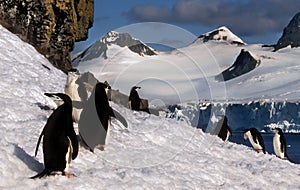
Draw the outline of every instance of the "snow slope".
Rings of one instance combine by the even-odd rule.
[[[53,176],[42,179],[31,180],[27,178],[43,170],[43,158],[41,145],[37,157],[33,157],[37,140],[42,129],[52,111],[54,104],[42,94],[46,92],[63,92],[66,76],[55,68],[31,46],[23,42],[0,25],[0,73],[1,77],[0,84],[0,103],[2,110],[0,114],[0,131],[2,135],[0,139],[0,189],[300,189],[300,167],[287,161],[280,160],[273,155],[258,154],[248,147],[231,143],[225,143],[218,138],[207,134],[182,122],[132,111],[113,103],[112,106],[126,117],[129,123],[129,129],[123,128],[116,120],[112,120],[112,125],[110,142],[105,151],[96,150],[94,154],[80,146],[79,156],[72,162],[69,172],[75,173],[78,177],[70,178],[59,176]]]

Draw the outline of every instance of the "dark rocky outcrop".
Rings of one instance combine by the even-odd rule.
[[[281,37],[278,41],[275,47],[275,49],[274,51],[284,48],[290,45],[292,48],[295,47],[299,47],[300,45],[300,12],[294,16],[287,26],[287,27],[284,28],[283,33]]]
[[[55,66],[65,72],[71,68],[71,58],[69,52],[73,50],[75,42],[87,39],[88,33],[88,29],[93,25],[94,5],[94,0],[17,0],[8,0],[4,1],[0,1],[0,24],[19,36],[22,40],[31,44]]]
[[[242,49],[240,53],[232,66],[221,73],[215,77],[216,80],[221,81],[227,81],[234,78],[242,75],[249,72],[254,69],[260,64],[260,60],[254,58],[251,54],[251,53]]]

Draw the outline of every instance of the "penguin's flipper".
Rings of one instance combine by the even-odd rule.
[[[111,110],[110,111],[111,113],[109,114],[113,117],[114,117],[121,122],[124,127],[128,128],[128,124],[126,120],[119,112],[115,110],[110,107]]]
[[[35,157],[36,157],[38,150],[41,139],[44,134],[44,132],[45,128],[44,128],[39,137],[36,148],[35,153]],[[45,125],[45,127],[46,127],[46,126]]]

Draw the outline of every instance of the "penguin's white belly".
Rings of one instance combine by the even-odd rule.
[[[82,110],[82,108],[76,108],[77,104],[82,102],[81,98],[79,96],[78,91],[78,87],[80,87],[76,84],[71,84],[68,86],[66,86],[65,91],[66,94],[69,95],[73,102],[72,117],[74,121],[74,122],[78,123],[79,121]],[[74,103],[75,102],[77,103]]]
[[[69,168],[70,162],[71,164],[73,150],[72,143],[69,137],[67,137],[69,142],[68,150],[65,159],[66,157],[66,167],[64,171],[67,172]]]
[[[255,150],[262,150],[263,149],[259,143],[255,143],[253,139],[251,138],[249,138],[250,142]]]
[[[284,158],[284,154],[281,150],[280,136],[277,134],[275,134],[273,138],[273,143],[274,151],[277,156],[281,158]]]

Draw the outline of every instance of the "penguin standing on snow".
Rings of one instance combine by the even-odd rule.
[[[111,122],[111,116],[115,117],[127,128],[127,123],[125,119],[119,113],[115,111],[110,107],[106,91],[108,87],[105,83],[98,82],[94,88],[88,100],[84,106],[81,115],[78,125],[79,131],[81,138],[85,144],[93,152],[95,147],[99,146],[100,150],[104,151],[104,147],[107,143],[109,135]]]
[[[286,153],[286,148],[287,146],[285,137],[281,129],[279,128],[275,128],[274,131],[273,144],[274,151],[277,157],[281,158],[282,159],[288,159],[287,152]]]
[[[134,85],[131,89],[129,97],[129,103],[128,101],[129,107],[132,110],[139,111],[143,111],[149,113],[150,113],[148,106],[148,104],[147,100],[142,99],[140,98],[138,92],[136,91],[142,87],[135,86]]]
[[[229,126],[228,125],[228,120],[226,116],[223,116],[219,122],[218,123],[215,131],[216,131],[217,134],[218,132],[218,137],[220,137],[224,142],[228,142],[227,141],[230,135],[232,135],[232,132]]]
[[[73,127],[72,114],[72,102],[69,96],[65,94],[61,93],[45,93],[45,95],[51,98],[59,105],[55,111],[50,115],[44,128],[38,139],[37,146],[35,152],[36,157],[38,149],[42,136],[43,138],[43,146],[44,164],[45,168],[42,172],[30,178],[38,178],[42,178],[42,177],[54,174],[53,172],[62,172],[62,174],[68,177],[75,176],[67,172],[71,160],[76,158],[78,154],[78,142],[76,134]]]
[[[64,91],[71,99],[73,103],[73,107],[72,116],[74,122],[78,123],[80,118],[80,115],[82,111],[82,107],[85,101],[87,100],[88,96],[85,86],[81,80],[81,76],[77,70],[75,69],[71,69],[68,73],[68,74]]]
[[[249,140],[254,149],[259,153],[259,152],[263,152],[265,155],[266,151],[265,153],[265,148],[264,141],[259,131],[255,128],[252,128],[244,130],[244,140],[247,140],[249,137]]]

